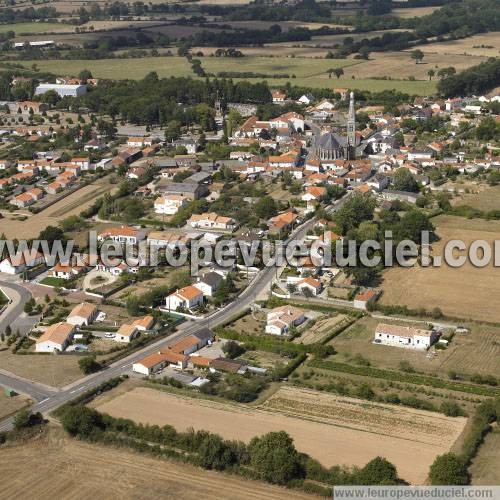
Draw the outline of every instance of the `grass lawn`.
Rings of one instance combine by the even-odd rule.
[[[62,278],[52,277],[46,276],[40,283],[42,284],[51,286],[56,287],[63,287],[67,284],[67,280],[66,280]]]
[[[10,31],[14,31],[17,36],[24,34],[28,34],[43,33],[57,31],[73,31],[74,27],[70,25],[62,23],[48,22],[24,22],[22,23],[16,23],[0,24],[0,33],[4,33]]]
[[[186,59],[182,57],[147,57],[138,59],[69,60],[25,61],[19,62],[29,68],[35,62],[41,71],[47,71],[59,75],[77,75],[82,69],[89,69],[95,78],[118,79],[140,79],[146,76],[150,71],[156,71],[159,77],[186,76],[194,76],[190,66]]]

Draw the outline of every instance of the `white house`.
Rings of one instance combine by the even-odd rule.
[[[130,324],[122,324],[114,336],[113,340],[117,342],[127,343],[131,342],[134,338],[138,336],[139,330],[136,325]]]
[[[60,97],[78,97],[86,93],[87,89],[86,85],[73,85],[44,83],[37,86],[35,90],[35,95],[41,95],[51,90],[55,91]]]
[[[278,335],[286,335],[289,331],[290,327],[302,324],[305,320],[304,312],[300,309],[289,305],[286,305],[275,308],[267,314],[267,319],[265,331],[267,333]]]
[[[185,197],[181,194],[170,194],[157,198],[154,203],[154,209],[157,214],[173,215],[177,213],[179,209],[187,205],[190,200]]]
[[[380,323],[375,330],[374,343],[379,344],[409,348],[419,350],[426,350],[437,340],[438,336],[436,331],[419,329],[409,326],[403,326]]]
[[[142,230],[127,226],[122,226],[120,227],[115,227],[107,229],[98,235],[98,241],[104,241],[110,239],[116,242],[121,243],[136,244],[140,241],[145,238],[145,232]]]
[[[318,295],[321,291],[321,285],[320,281],[310,277],[307,277],[297,283],[297,288],[303,293],[308,293],[304,290],[309,290],[313,296],[314,296]]]
[[[298,103],[306,105],[310,105],[314,100],[314,96],[313,96],[310,94],[303,94],[297,101]]]
[[[186,368],[189,358],[188,356],[169,350],[155,352],[132,365],[132,371],[145,375],[150,375],[162,370],[167,365],[180,369]]]
[[[180,308],[189,309],[195,308],[203,303],[203,292],[194,286],[189,285],[185,287],[178,290],[167,297],[166,298],[166,308],[170,310],[176,310]]]
[[[25,271],[30,267],[34,267],[44,262],[44,258],[42,253],[38,252],[34,253],[31,251],[27,251],[25,256],[23,251],[11,257],[8,257],[0,262],[0,272],[8,274],[19,274]]]
[[[214,271],[211,271],[202,276],[193,286],[197,288],[202,292],[204,296],[213,296],[214,292],[218,289],[223,279],[222,275]]]
[[[51,325],[47,329],[36,341],[36,346],[35,348],[36,352],[52,352],[58,351],[60,352],[64,351],[71,341],[75,330],[74,325],[64,322]]]
[[[187,224],[194,228],[214,229],[225,230],[234,230],[236,227],[236,221],[229,217],[219,216],[218,214],[211,212],[201,214],[193,214],[187,222]]]
[[[378,290],[368,289],[357,294],[354,298],[353,304],[355,308],[365,310],[367,309],[367,303],[376,301],[380,293]]]
[[[70,313],[67,318],[68,323],[76,326],[89,325],[94,321],[97,316],[98,312],[97,307],[93,304],[89,303],[81,303],[74,307]]]

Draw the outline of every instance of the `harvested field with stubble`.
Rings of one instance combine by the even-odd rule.
[[[305,494],[229,475],[201,469],[185,464],[152,458],[126,450],[91,444],[68,438],[60,428],[51,427],[44,434],[27,442],[3,446],[0,455],[0,467],[6,479],[1,495],[2,499],[35,498],[39,500],[51,500],[55,498],[70,498],[74,500],[107,500],[111,498],[130,499],[155,498],[181,498],[187,500],[231,498],[237,500],[258,500],[264,498],[272,500],[303,500],[316,498]]]
[[[143,424],[171,425],[181,432],[191,428],[217,433],[227,439],[236,439],[249,442],[251,438],[268,432],[284,430],[292,436],[299,451],[307,453],[328,467],[334,465],[361,466],[381,453],[396,466],[401,477],[414,484],[421,484],[425,481],[429,467],[436,456],[448,450],[461,433],[466,420],[462,418],[454,419],[433,413],[370,403],[364,401],[333,396],[291,388],[280,389],[270,400],[258,408],[179,396],[149,388],[139,387],[111,399],[107,398],[100,403],[98,398],[93,405],[97,410],[115,417],[128,418]],[[413,458],[418,454],[418,464]],[[390,423],[397,420],[397,426]]]
[[[492,264],[482,268],[476,268],[469,261],[464,266],[457,268],[450,267],[443,263],[441,267],[432,267],[390,268],[383,275],[383,293],[380,302],[386,304],[406,305],[411,308],[428,308],[439,307],[445,315],[466,319],[494,322],[500,322],[500,310],[491,300],[500,293],[500,269]],[[492,246],[500,231],[500,221],[491,221],[450,216],[440,216],[432,220],[436,227],[436,231],[441,240],[432,244],[432,255],[444,257],[444,245],[449,241],[455,239],[464,241],[468,248],[474,240],[485,240]],[[467,255],[463,251],[459,255]]]

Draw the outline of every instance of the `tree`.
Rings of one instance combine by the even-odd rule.
[[[173,121],[170,121],[165,129],[165,141],[170,143],[171,142],[178,139],[181,135],[181,126],[180,122],[176,120],[171,120]]]
[[[48,243],[52,243],[55,241],[64,241],[64,233],[62,229],[58,227],[52,226],[48,226],[40,232],[38,239],[41,241],[47,241]]]
[[[372,220],[376,203],[375,199],[369,194],[354,193],[334,215],[334,221],[342,235],[344,235],[350,230],[358,227],[361,222],[368,220]]]
[[[437,457],[430,468],[429,476],[431,485],[465,485],[469,483],[469,477],[464,459],[453,453],[447,453]]]
[[[84,374],[89,374],[93,373],[97,371],[101,368],[101,363],[97,362],[94,356],[87,356],[80,358],[78,362],[79,367]]]
[[[420,49],[416,49],[411,52],[411,57],[414,61],[415,59],[416,64],[420,63],[423,59],[424,58],[424,54]]]
[[[300,475],[299,458],[291,437],[284,431],[278,432],[271,432],[259,437],[255,437],[251,440],[249,445],[250,461],[251,466],[255,469],[264,480],[272,483],[285,484]]]
[[[228,356],[227,357],[232,359],[236,358],[245,352],[245,348],[235,341],[229,340],[228,342],[224,344],[223,349],[224,353]]]
[[[333,72],[337,78],[338,80],[340,77],[340,76],[344,75],[344,71],[343,68],[337,68],[333,69]]]
[[[83,69],[79,74],[79,77],[83,84],[86,84],[88,80],[92,78],[93,77],[91,71],[87,69]]]
[[[74,436],[79,436],[83,438],[89,437],[95,430],[103,427],[102,418],[98,412],[85,406],[77,405],[73,405],[66,408],[61,418],[61,422],[65,431]]]
[[[476,138],[481,141],[485,141],[500,138],[500,126],[493,117],[485,117],[476,128]]]
[[[50,106],[55,106],[61,99],[60,95],[54,90],[48,90],[48,91],[43,94],[42,94],[41,98],[42,102],[47,104]]]
[[[262,219],[268,219],[273,216],[277,214],[277,208],[275,200],[269,196],[264,196],[258,200],[254,207],[257,216]]]
[[[221,437],[215,434],[209,434],[203,438],[197,451],[198,453],[198,462],[201,467],[208,469],[223,470],[233,464],[235,460],[231,449]]]
[[[27,409],[23,409],[16,414],[13,421],[14,427],[17,430],[28,427],[32,424],[30,424],[31,418],[31,412]]]
[[[435,76],[435,71],[432,69],[430,69],[427,73],[429,77],[429,81],[430,81],[433,79],[431,78]]]
[[[395,190],[401,191],[418,192],[419,188],[418,184],[414,177],[411,173],[407,168],[400,168],[395,171],[393,182],[393,186]]]
[[[386,485],[393,485],[398,484],[399,480],[395,466],[384,458],[380,457],[376,457],[366,464],[359,472],[356,479],[356,484],[365,485],[375,485],[379,484]]]

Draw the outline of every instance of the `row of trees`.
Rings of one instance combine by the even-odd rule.
[[[223,440],[220,436],[204,431],[189,430],[181,434],[172,427],[167,425],[162,427],[136,424],[129,420],[114,418],[81,405],[73,405],[65,408],[61,416],[61,421],[64,428],[70,435],[84,439],[132,446],[140,451],[145,451],[179,458],[207,469],[226,470],[260,479],[271,483],[285,485],[302,485],[304,480],[317,481],[327,485],[340,484],[400,484],[396,469],[391,463],[380,457],[374,459],[361,468],[346,469],[338,466],[327,469],[306,454],[298,452],[291,437],[284,431],[267,433],[262,436],[253,438],[248,445],[238,441]],[[182,450],[181,454],[174,450]]]

